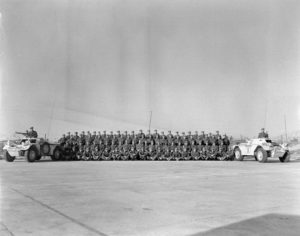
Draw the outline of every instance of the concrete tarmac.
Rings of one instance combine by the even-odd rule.
[[[172,236],[181,235],[299,235],[300,229],[300,162],[294,160],[289,163],[282,163],[275,161],[263,164],[253,161],[238,162],[234,161],[223,162],[213,161],[159,162],[136,161],[82,162],[59,162],[43,161],[32,163],[28,163],[22,160],[11,163],[0,161],[0,235],[103,235],[168,235]]]

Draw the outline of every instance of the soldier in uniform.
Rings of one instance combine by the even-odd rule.
[[[99,148],[98,144],[94,144],[92,147],[91,153],[92,159],[96,161],[96,160],[100,160],[102,152],[101,154],[101,150],[100,152]]]
[[[167,160],[169,160],[167,161],[171,160],[172,156],[171,150],[169,146],[167,145],[166,144],[164,151],[164,155],[163,153],[164,158],[162,159]]]
[[[226,156],[226,147],[223,142],[222,139],[219,143],[217,156],[218,160],[225,160]]]
[[[159,160],[159,161],[163,160],[163,151],[161,146],[157,146],[156,149],[156,151],[155,160]]]
[[[224,145],[226,148],[226,152],[228,152],[230,144],[230,141],[226,134],[223,135],[223,140],[222,140]]]
[[[167,139],[167,143],[170,145],[173,141],[173,136],[171,132],[172,131],[168,131]]]
[[[114,149],[113,148],[111,154],[112,160],[119,160],[120,158],[120,154],[119,147],[117,146],[115,146]]]
[[[111,159],[111,155],[110,151],[108,147],[105,147],[104,151],[102,153],[101,159],[107,161]]]
[[[85,145],[84,148],[83,158],[82,156],[83,160],[87,161],[91,160],[92,156],[91,155],[91,150],[89,145]]]
[[[160,135],[159,135],[157,130],[155,128],[153,136],[154,140],[161,138],[160,137]]]
[[[152,160],[156,160],[156,150],[153,140],[151,144],[151,145],[148,146],[147,150],[148,154],[147,152],[148,159]]]
[[[130,155],[129,154],[129,148],[128,144],[124,144],[120,149],[120,159],[124,161],[129,159]]]
[[[84,151],[84,147],[85,146],[81,145],[80,144],[78,152],[76,154],[77,160],[83,160]]]
[[[178,147],[176,147],[172,153],[172,160],[176,160],[177,161],[181,160],[182,156],[180,151]]]
[[[136,150],[135,146],[132,145],[130,149],[129,154],[130,160],[137,160],[138,156],[137,150]]]
[[[191,156],[189,150],[188,151],[187,146],[183,146],[181,150],[180,149],[181,156],[183,160],[190,160],[191,158]]]
[[[258,138],[267,138],[265,131],[265,130],[266,129],[262,128],[260,133],[258,134]]]
[[[146,160],[147,158],[147,154],[144,146],[142,145],[138,150],[138,156],[139,160]]]
[[[200,158],[200,154],[197,149],[196,146],[194,146],[191,152],[191,159],[194,160],[199,160]]]
[[[63,147],[65,144],[67,140],[66,136],[64,133],[62,136],[58,141],[58,143],[61,144],[59,145]]]
[[[211,151],[210,160],[217,160],[218,150],[219,152],[218,147],[214,141],[211,147]]]
[[[28,136],[31,138],[37,138],[38,137],[38,133],[34,130],[34,127],[30,127],[30,131],[28,132]]]

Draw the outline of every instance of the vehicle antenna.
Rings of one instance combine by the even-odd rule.
[[[266,125],[267,115],[268,101],[266,99],[265,113],[264,120],[264,124],[263,126],[266,130]]]
[[[288,142],[287,132],[286,119],[286,115],[284,115],[285,129],[286,142]]]
[[[151,127],[152,115],[152,109],[150,112],[149,126],[149,128],[150,132],[151,131]]]

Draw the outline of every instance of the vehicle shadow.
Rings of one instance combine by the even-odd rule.
[[[192,236],[227,235],[233,236],[238,235],[289,235],[293,235],[298,236],[300,231],[300,216],[296,215],[276,214],[268,214],[264,215],[238,222],[220,227],[210,230],[203,232],[201,232],[191,235]]]

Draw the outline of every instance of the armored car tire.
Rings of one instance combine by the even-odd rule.
[[[238,161],[243,161],[244,158],[239,147],[236,147],[234,150],[234,159]]]
[[[62,159],[62,151],[61,150],[58,146],[54,149],[53,154],[51,157],[52,161],[58,161]]]
[[[27,156],[27,161],[30,162],[34,162],[36,159],[37,161],[37,159],[39,155],[38,149],[34,146],[32,146],[28,149]]]
[[[266,162],[267,160],[267,152],[262,148],[258,148],[255,153],[255,154],[257,161],[261,162],[262,163]]]
[[[279,157],[280,162],[289,162],[290,160],[290,154],[288,151],[286,152],[285,153],[282,157]]]
[[[15,160],[15,156],[11,156],[7,150],[5,153],[5,160],[8,162],[13,162]]]

